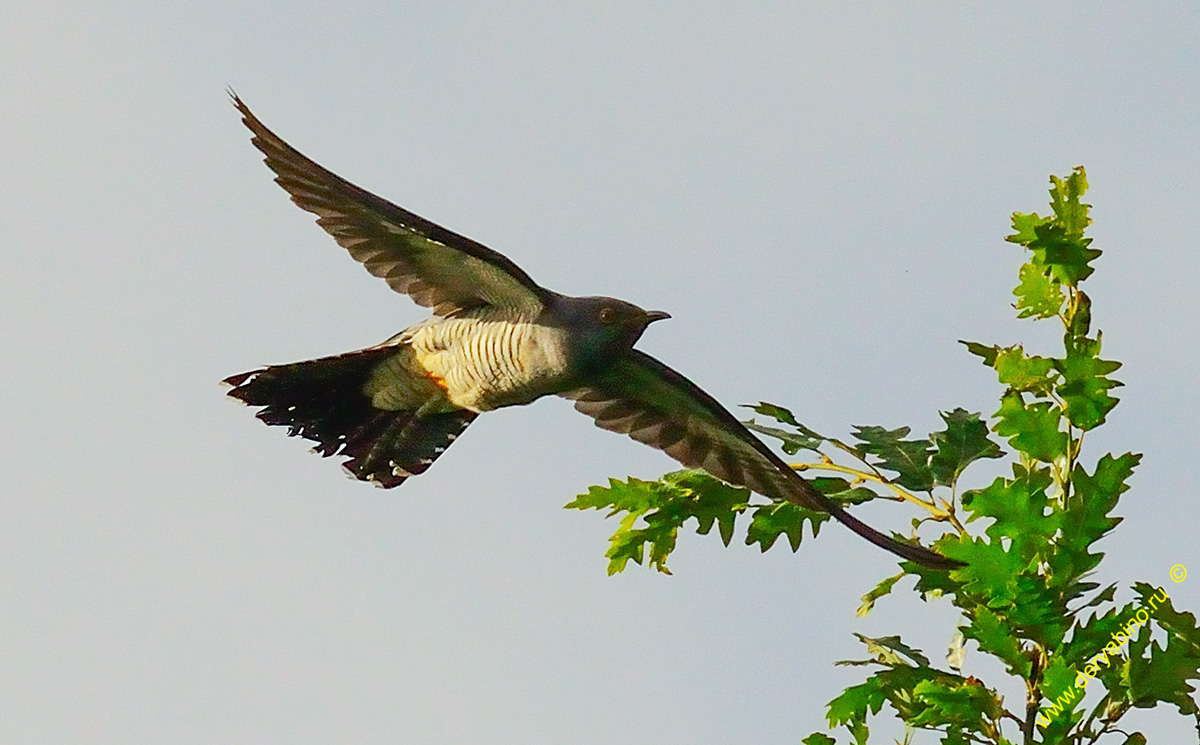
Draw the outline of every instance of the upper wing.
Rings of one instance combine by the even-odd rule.
[[[548,293],[506,257],[470,239],[443,228],[397,206],[341,178],[306,157],[265,127],[236,95],[231,94],[246,126],[253,132],[252,143],[266,155],[265,162],[277,175],[276,180],[302,209],[318,215],[317,222],[374,275],[385,279],[394,290],[410,295],[418,304],[432,308],[436,315],[447,316],[461,310],[487,305],[508,307],[536,315]]]
[[[598,426],[622,434],[661,450],[688,467],[698,467],[720,479],[777,500],[785,500],[804,507],[828,512],[867,540],[902,557],[931,568],[947,569],[962,565],[922,547],[887,537],[856,519],[798,475],[713,398],[676,371],[636,349],[589,385],[561,394],[575,401],[575,409],[595,419]]]

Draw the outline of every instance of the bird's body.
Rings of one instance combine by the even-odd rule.
[[[432,310],[435,315],[376,346],[336,356],[256,370],[227,378],[231,395],[261,409],[257,416],[268,424],[289,426],[289,433],[315,441],[320,454],[348,456],[345,467],[357,478],[391,488],[426,469],[480,413],[556,395],[570,399],[601,427],[626,434],[663,451],[680,462],[765,495],[829,513],[871,542],[928,567],[949,568],[958,564],[927,549],[889,538],[858,521],[796,474],[723,407],[686,378],[633,347],[650,323],[669,316],[608,297],[569,297],[542,288],[505,256],[419,217],[336,176],[299,153],[261,124],[240,100],[233,97],[278,183],[369,271]]]
[[[367,391],[378,408],[400,408],[388,402],[404,403],[412,374],[427,375],[435,390],[440,390],[450,405],[479,413],[507,406],[525,404],[543,396],[561,391],[571,384],[564,376],[570,356],[569,336],[564,330],[542,325],[520,313],[489,308],[447,319],[435,318],[407,329],[393,339],[406,351],[377,366],[368,384]]]

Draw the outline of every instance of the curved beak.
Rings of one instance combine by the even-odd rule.
[[[646,311],[645,316],[647,325],[650,323],[671,318],[670,314],[663,311]]]

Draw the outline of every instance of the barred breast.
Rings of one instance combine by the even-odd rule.
[[[485,411],[505,406],[526,404],[544,395],[562,390],[567,383],[568,364],[564,331],[532,323],[514,313],[492,309],[472,316],[435,320],[410,329],[405,335],[417,362],[445,391],[450,402],[459,407],[475,411]]]

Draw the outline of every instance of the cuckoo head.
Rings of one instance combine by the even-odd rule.
[[[582,373],[591,372],[608,361],[623,357],[636,343],[650,323],[671,317],[667,313],[660,311],[647,311],[629,302],[607,297],[592,297],[572,298],[564,297],[550,311],[571,338],[574,362],[578,371]]]

